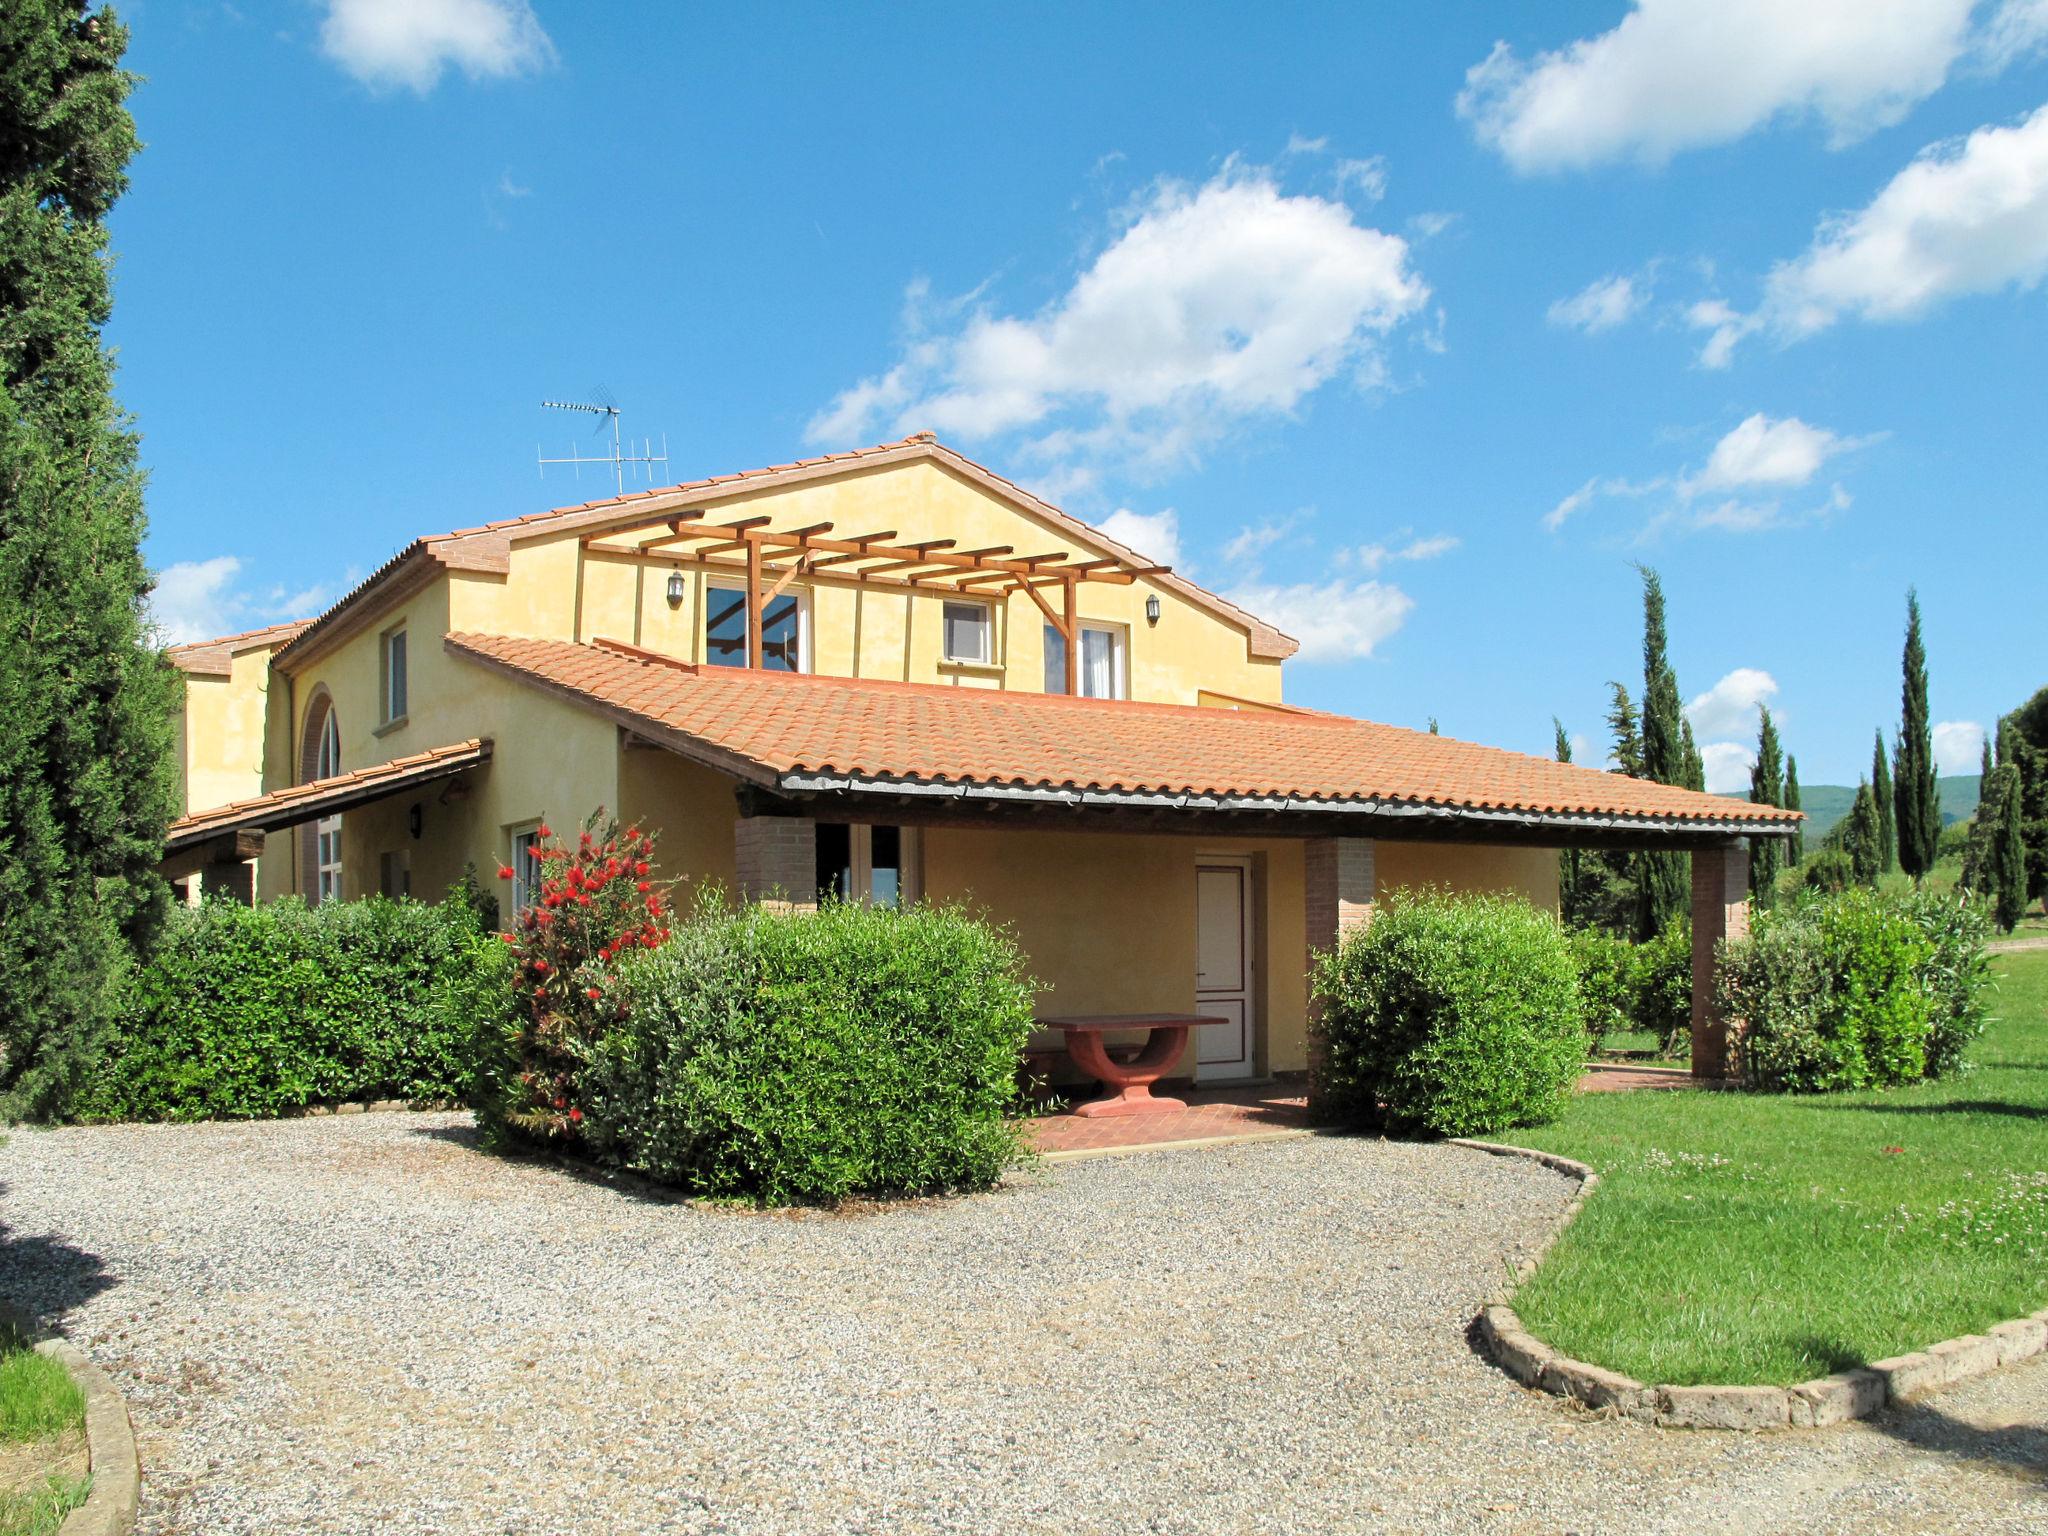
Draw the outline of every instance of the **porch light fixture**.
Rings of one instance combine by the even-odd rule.
[[[418,839],[422,836],[423,828],[423,805],[415,802],[408,810],[408,828],[411,838]]]
[[[667,601],[671,608],[681,607],[685,594],[685,579],[679,568],[671,571],[666,584],[666,593]]]
[[[1156,626],[1160,619],[1161,613],[1161,604],[1157,593],[1147,595],[1145,606],[1145,614],[1148,625]]]

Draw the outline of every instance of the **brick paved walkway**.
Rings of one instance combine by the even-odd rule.
[[[1037,1151],[1049,1156],[1215,1140],[1251,1140],[1307,1130],[1305,1085],[1297,1080],[1261,1086],[1172,1092],[1171,1096],[1186,1099],[1187,1109],[1146,1115],[1089,1119],[1066,1113],[1043,1117],[1033,1123],[1032,1135]],[[1683,1068],[1627,1068],[1611,1065],[1593,1065],[1577,1084],[1582,1093],[1684,1088],[1694,1081]]]

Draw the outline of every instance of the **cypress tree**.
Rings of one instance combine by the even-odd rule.
[[[2028,896],[2027,850],[2023,838],[2023,792],[2018,733],[2009,721],[2001,722],[1999,763],[1996,769],[1997,816],[1990,842],[1990,886],[1995,905],[1995,922],[2007,933],[2016,928],[2026,908]]]
[[[1788,754],[1786,760],[1784,803],[1786,809],[1802,810],[1795,757]],[[1803,862],[1803,822],[1788,842],[1787,854],[1790,865],[1796,867]]]
[[[1663,784],[1685,787],[1690,783],[1698,755],[1696,747],[1689,749],[1677,681],[1668,660],[1665,599],[1657,571],[1639,566],[1643,584],[1644,614],[1643,658],[1644,690],[1641,719],[1643,776]],[[1661,934],[1669,923],[1685,918],[1689,900],[1689,874],[1683,853],[1653,852],[1638,856],[1639,890],[1637,937],[1646,940]]]
[[[1638,713],[1626,686],[1619,682],[1610,682],[1611,704],[1607,719],[1612,741],[1612,754],[1618,773],[1637,778],[1646,777],[1643,760],[1643,747]]]
[[[1881,872],[1888,872],[1898,865],[1898,849],[1893,786],[1881,727],[1875,737],[1871,782],[1877,819],[1879,865]]]
[[[1779,807],[1784,801],[1784,783],[1780,741],[1768,706],[1760,706],[1760,727],[1756,762],[1752,770],[1750,800],[1757,805]],[[1774,898],[1780,846],[1776,838],[1759,838],[1752,841],[1750,884],[1753,898],[1761,905],[1769,906]]]
[[[1875,797],[1870,784],[1861,782],[1843,834],[1843,847],[1850,860],[1853,879],[1860,885],[1875,886],[1881,872],[1879,863],[1880,839]]]
[[[1896,842],[1898,862],[1918,883],[1933,866],[1941,824],[1928,702],[1928,678],[1917,594],[1909,588],[1907,632],[1902,659],[1902,725],[1893,766],[1893,786],[1896,809]]]
[[[1989,795],[1990,786],[1989,782],[1995,766],[1993,757],[1991,736],[1988,732],[1981,743],[1980,772],[1980,784],[1978,806],[1980,812],[1991,802]]]
[[[124,103],[134,79],[120,67],[127,33],[109,10],[88,13],[84,0],[10,0],[0,11],[0,850],[0,1113],[27,1118],[59,1115],[93,1059],[132,947],[146,941],[168,901],[155,867],[177,790],[170,743],[178,680],[147,643],[144,604],[150,581],[139,551],[144,520],[137,440],[112,398],[112,359],[100,336],[111,307],[105,216],[123,190],[137,139]]]

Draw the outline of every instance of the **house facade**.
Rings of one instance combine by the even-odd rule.
[[[1281,670],[1295,643],[1270,626],[920,433],[897,443],[574,506],[415,541],[317,620],[172,650],[189,683],[180,749],[188,803],[168,842],[167,874],[255,899],[438,895],[468,871],[491,883],[507,916],[528,899],[536,831],[604,812],[655,830],[663,876],[747,899],[811,905],[823,890],[854,900],[959,900],[1013,928],[1050,1012],[1099,1014],[1197,1012],[1226,1020],[1196,1032],[1180,1075],[1229,1081],[1308,1065],[1306,957],[1403,885],[1513,892],[1554,910],[1560,847],[1598,844],[1692,849],[1702,942],[1740,922],[1745,838],[1789,834],[1791,814],[1286,705]]]

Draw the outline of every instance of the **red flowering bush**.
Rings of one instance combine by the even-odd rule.
[[[572,844],[541,825],[536,853],[540,874],[538,888],[503,940],[513,951],[513,1005],[504,1036],[480,1073],[479,1107],[487,1138],[508,1132],[533,1140],[560,1142],[578,1137],[583,1116],[573,1085],[590,1046],[624,1017],[614,984],[616,965],[626,954],[660,945],[669,935],[666,892],[651,878],[653,838],[636,825],[621,829],[599,811]],[[499,878],[510,881],[514,872],[505,866]]]

